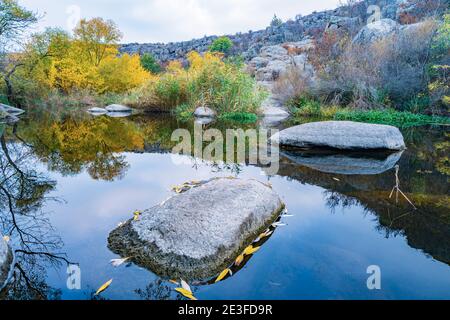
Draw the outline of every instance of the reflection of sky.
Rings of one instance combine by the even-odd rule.
[[[422,252],[410,248],[402,236],[387,239],[375,229],[377,223],[371,214],[365,215],[360,207],[338,208],[334,214],[326,207],[322,188],[306,185],[280,177],[275,177],[270,180],[275,190],[281,195],[293,217],[284,219],[288,225],[278,229],[274,235],[240,272],[223,282],[212,286],[199,288],[196,294],[200,299],[269,299],[410,298],[450,298],[450,268],[425,256]],[[66,200],[67,204],[49,204],[46,209],[53,212],[52,223],[63,239],[70,259],[81,263],[83,290],[94,290],[110,278],[114,278],[113,285],[102,296],[113,299],[123,299],[138,298],[134,290],[145,286],[156,278],[151,273],[135,266],[114,269],[107,263],[116,256],[106,248],[108,234],[118,223],[131,217],[134,210],[148,208],[166,199],[170,194],[169,187],[186,181],[207,179],[213,176],[230,176],[229,171],[213,175],[210,167],[200,165],[196,170],[190,165],[175,166],[168,155],[128,154],[127,159],[131,167],[122,181],[110,182],[93,181],[86,173],[73,177],[63,178],[57,175],[58,193]],[[367,267],[376,264],[382,268],[382,291],[373,292],[366,289]],[[49,285],[63,288],[65,298],[85,298],[85,292],[70,292],[65,289],[65,270],[50,273]],[[240,177],[264,180],[258,168],[249,167],[244,169]]]

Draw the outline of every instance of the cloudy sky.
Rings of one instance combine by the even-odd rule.
[[[299,13],[305,15],[315,11],[334,8],[339,4],[340,0],[193,0],[54,0],[18,0],[22,5],[45,16],[36,30],[41,30],[48,26],[57,26],[70,30],[79,18],[101,17],[111,19],[115,21],[124,34],[124,42],[164,42],[189,40],[207,35],[213,35],[230,34],[265,28],[270,22],[275,13],[284,20],[293,18]]]

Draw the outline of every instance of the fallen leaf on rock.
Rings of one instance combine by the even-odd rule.
[[[235,263],[236,266],[240,266],[244,260],[245,256],[244,258],[244,254],[242,254],[236,258]]]
[[[216,283],[217,283],[223,280],[228,274],[232,275],[233,274],[231,270],[229,269],[225,269],[217,278],[215,282]]]
[[[134,221],[138,221],[142,213],[143,212],[137,211],[135,211],[134,214]]]
[[[192,292],[189,291],[183,288],[177,288],[174,290],[181,294],[185,297],[190,299],[193,300],[198,300],[193,296]]]
[[[244,255],[251,255],[257,252],[260,248],[261,247],[256,247],[256,248],[251,245],[244,250]]]

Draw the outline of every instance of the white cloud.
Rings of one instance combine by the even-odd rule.
[[[21,4],[42,14],[45,13],[45,17],[38,28],[42,29],[48,26],[57,26],[67,29],[67,24],[73,16],[66,12],[70,6],[78,6],[81,10],[81,16],[87,18],[99,16],[114,20],[119,26],[125,35],[124,42],[164,42],[188,40],[206,35],[213,35],[230,34],[265,28],[269,23],[274,13],[284,20],[293,18],[298,14],[308,14],[315,10],[333,9],[339,4],[340,0],[318,0],[312,1],[290,0],[154,0],[130,0],[126,1],[116,0],[18,0]]]

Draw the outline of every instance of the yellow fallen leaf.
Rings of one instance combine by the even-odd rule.
[[[114,279],[111,279],[100,287],[95,294],[95,296],[96,296],[103,292],[104,291],[112,284],[113,280]]]
[[[244,250],[244,255],[251,255],[257,252],[260,248],[261,247],[257,247],[255,248],[251,245]]]
[[[138,221],[140,217],[141,214],[143,214],[139,211],[135,211],[134,214],[134,221]]]
[[[174,290],[181,294],[185,297],[190,299],[193,300],[198,300],[193,296],[192,292],[189,291],[183,288],[177,288]]]
[[[3,240],[8,243],[10,241],[10,237],[9,236],[5,236],[4,235]]]
[[[240,266],[244,260],[244,254],[242,254],[236,258],[235,263],[236,266]]]
[[[215,282],[216,283],[217,283],[223,280],[228,274],[232,275],[232,271],[229,269],[225,269],[217,278]]]

